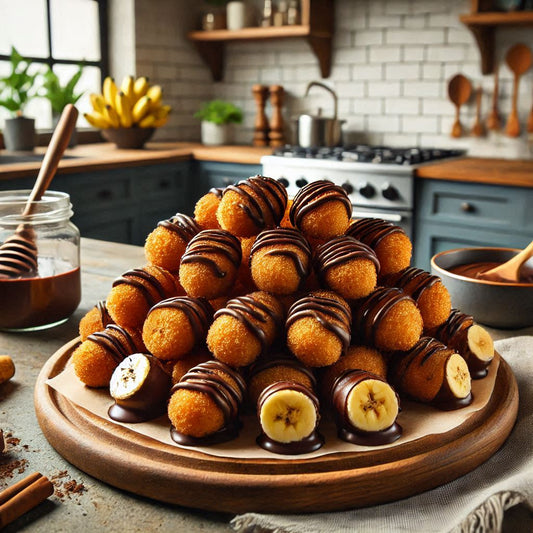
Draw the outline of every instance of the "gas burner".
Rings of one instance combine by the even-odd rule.
[[[305,148],[298,146],[286,145],[275,150],[273,155],[285,157],[314,159],[363,163],[408,166],[413,166],[432,161],[465,155],[465,150],[449,149],[421,148],[396,148],[384,146],[354,145],[335,147],[317,147]]]

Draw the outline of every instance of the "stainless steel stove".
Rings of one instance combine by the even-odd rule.
[[[438,160],[462,156],[465,152],[458,150],[426,149],[422,148],[395,148],[380,146],[358,145],[338,147],[305,148],[290,145],[275,149],[273,155],[262,157],[263,174],[277,179],[286,186],[290,197],[295,195],[301,187],[315,180],[327,179],[344,188],[352,201],[354,217],[371,217],[389,220],[402,227],[412,238],[412,216],[414,204],[414,171],[418,166]]]

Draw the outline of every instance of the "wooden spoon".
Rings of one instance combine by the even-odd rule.
[[[455,121],[452,127],[451,136],[455,138],[461,137],[463,133],[463,129],[460,120],[460,107],[469,100],[472,90],[472,86],[468,78],[461,74],[457,74],[449,81],[448,88],[448,94],[450,99],[456,108]]]
[[[472,135],[476,137],[480,137],[484,135],[485,132],[484,127],[481,121],[481,107],[483,92],[482,87],[478,86],[476,90],[476,115],[475,122],[472,129]]]
[[[528,116],[527,125],[527,131],[528,133],[533,134],[533,103],[532,106]]]
[[[478,273],[476,278],[490,281],[511,282],[518,282],[520,278],[519,276],[521,267],[527,260],[533,256],[533,240],[529,245],[516,255],[506,262],[494,268],[484,272]]]
[[[35,202],[39,201],[49,186],[56,172],[59,163],[64,152],[68,145],[78,117],[78,110],[69,103],[64,109],[47,149],[34,186],[26,202],[22,215],[24,217],[31,215],[35,206]],[[6,239],[0,247],[0,278],[8,278],[17,277],[23,274],[29,274],[37,271],[37,251],[34,233],[30,225],[22,223],[16,229],[14,235]]]
[[[506,56],[506,63],[514,75],[514,80],[512,100],[512,108],[506,126],[506,132],[509,137],[518,137],[520,134],[520,126],[517,109],[518,89],[520,78],[531,66],[532,62],[532,54],[530,48],[524,44],[518,43],[509,49]]]
[[[498,67],[496,67],[494,74],[494,86],[492,98],[492,106],[486,121],[486,126],[489,131],[499,131],[501,128],[501,123],[498,108],[499,86],[499,76]]]

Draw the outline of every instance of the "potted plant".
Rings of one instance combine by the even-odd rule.
[[[242,123],[243,117],[242,110],[233,104],[222,100],[216,99],[206,103],[195,113],[194,117],[202,120],[201,128],[202,143],[208,145],[216,145],[231,144],[233,137],[233,125]]]
[[[61,83],[56,73],[49,67],[47,71],[43,74],[43,80],[39,94],[50,102],[52,110],[53,122],[55,127],[63,110],[67,104],[75,105],[83,94],[83,92],[75,92],[75,89],[81,77],[83,70],[83,65],[79,64],[78,68],[71,78],[63,85]],[[74,129],[69,145],[71,147],[76,145],[77,139],[76,130]]]
[[[30,63],[21,56],[16,49],[12,46],[10,59],[11,67],[11,74],[0,79],[0,106],[5,107],[14,117],[6,119],[3,132],[6,149],[11,151],[24,150],[33,150],[35,143],[35,121],[23,115],[24,109],[29,100],[35,96],[35,80],[38,73],[28,74]]]

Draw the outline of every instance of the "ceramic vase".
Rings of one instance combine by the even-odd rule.
[[[219,145],[227,145],[232,143],[233,139],[233,124],[223,124],[221,125],[206,121],[202,121],[201,126],[201,138],[203,144],[212,146]]]
[[[6,119],[3,130],[4,144],[7,151],[31,151],[35,148],[36,141],[35,122],[33,118],[21,117]]]

